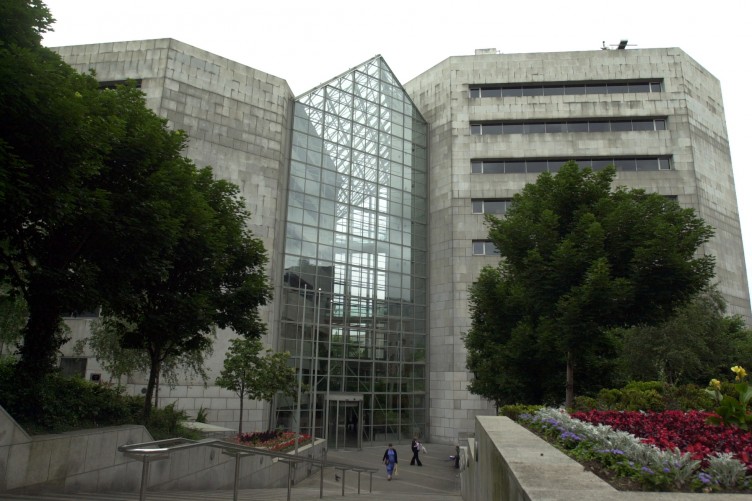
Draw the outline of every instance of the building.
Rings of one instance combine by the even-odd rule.
[[[93,68],[101,82],[138,81],[149,106],[190,137],[187,153],[198,165],[213,165],[218,176],[238,183],[252,213],[251,227],[268,249],[275,301],[263,312],[269,324],[268,345],[290,351],[313,393],[267,406],[257,403],[243,417],[246,429],[301,425],[304,430],[327,436],[335,447],[356,447],[363,443],[406,440],[417,434],[437,442],[453,443],[463,431],[472,431],[474,416],[494,412],[492,404],[469,393],[462,334],[470,327],[466,291],[483,265],[495,263],[493,247],[486,241],[483,212],[502,214],[511,196],[543,170],[555,171],[569,159],[598,168],[615,162],[620,185],[643,188],[676,198],[716,228],[716,237],[701,250],[717,256],[717,279],[733,313],[751,316],[738,213],[719,82],[679,49],[657,49],[502,55],[491,49],[472,56],[450,57],[403,86],[379,55],[296,98],[284,80],[173,40],[164,39],[57,48],[64,60],[83,72]],[[237,397],[218,388],[188,381],[176,388],[162,387],[160,397],[190,411],[204,406],[212,423],[234,427],[240,417]],[[213,378],[219,372],[231,333],[220,333],[209,367]],[[87,319],[71,320],[74,336],[85,336]],[[127,382],[132,392],[139,392],[145,382],[137,378]],[[87,360],[86,375],[100,372],[94,360]]]

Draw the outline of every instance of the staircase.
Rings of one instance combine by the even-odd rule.
[[[388,482],[383,471],[373,475],[372,492],[369,493],[369,474],[361,474],[359,495],[357,474],[348,471],[342,479],[342,472],[329,468],[324,470],[323,498],[319,498],[320,475],[317,470],[309,477],[293,487],[290,494],[290,501],[312,501],[316,500],[333,501],[367,501],[371,499],[387,499],[391,501],[461,501],[459,473],[447,457],[455,452],[453,447],[443,445],[427,444],[431,454],[422,456],[423,467],[409,466],[409,446],[401,445],[396,446],[400,456],[398,475]],[[15,500],[104,501],[139,501],[139,493],[112,493],[63,493],[17,494],[0,493],[0,500]],[[229,490],[209,491],[148,491],[145,496],[147,501],[226,501],[233,500],[233,492]],[[367,467],[380,467],[383,451],[382,447],[371,447],[356,451],[329,451],[329,460]],[[240,490],[237,499],[241,501],[287,501],[287,488],[251,489]]]

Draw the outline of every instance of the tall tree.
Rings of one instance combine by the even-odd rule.
[[[173,173],[165,179],[162,217],[172,236],[170,244],[158,258],[140,266],[138,274],[129,273],[120,275],[106,295],[104,314],[123,320],[116,325],[122,347],[146,351],[149,361],[149,375],[144,413],[147,419],[157,376],[166,360],[175,359],[185,354],[205,351],[212,344],[215,328],[230,329],[240,336],[256,337],[263,331],[258,310],[271,296],[265,270],[267,259],[263,243],[252,234],[245,224],[249,216],[237,186],[227,181],[213,179],[210,168],[198,170],[182,165],[179,176]]]
[[[705,287],[713,275],[714,257],[697,255],[698,248],[712,236],[713,230],[689,209],[683,209],[673,200],[641,190],[611,189],[616,172],[612,167],[596,172],[569,162],[555,175],[544,173],[515,196],[504,220],[488,215],[489,237],[502,255],[499,267],[486,269],[470,291],[472,326],[467,334],[468,368],[476,374],[470,390],[504,404],[512,394],[530,399],[561,388],[561,381],[565,382],[567,405],[571,405],[574,394],[574,373],[578,369],[584,387],[599,380],[612,366],[615,349],[609,328],[661,321]],[[536,390],[531,385],[546,383],[550,387]],[[493,379],[510,387],[494,388]]]
[[[224,363],[224,367],[216,381],[218,386],[235,392],[240,399],[240,413],[238,433],[242,433],[243,410],[244,399],[271,401],[278,391],[292,397],[296,390],[296,372],[294,368],[288,366],[289,353],[266,350],[266,354],[262,356],[263,345],[259,339],[237,338],[232,340]]]
[[[0,270],[3,280],[25,299],[30,314],[22,336],[20,369],[34,382],[41,373],[53,369],[58,349],[67,339],[61,320],[64,315],[93,308],[120,294],[119,279],[159,265],[163,257],[174,245],[176,229],[170,216],[170,190],[195,167],[181,156],[185,141],[184,134],[168,130],[165,121],[146,108],[142,93],[130,85],[101,91],[94,77],[78,74],[55,54],[39,45],[40,34],[49,29],[51,17],[41,1],[9,0],[0,5],[0,137]]]

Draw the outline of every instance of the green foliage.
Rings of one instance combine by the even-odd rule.
[[[209,409],[205,408],[202,406],[200,406],[197,412],[196,419],[195,417],[195,422],[202,423],[207,423]]]
[[[752,414],[749,410],[749,403],[752,398],[752,389],[746,380],[747,374],[745,369],[740,366],[734,366],[730,368],[736,375],[737,383],[733,386],[736,391],[736,395],[722,393],[722,386],[719,380],[713,379],[710,383],[710,388],[706,391],[714,398],[718,405],[713,410],[718,416],[713,416],[707,419],[709,422],[715,424],[721,424],[725,426],[734,426],[747,431],[752,425]]]
[[[150,360],[148,352],[143,350],[124,348],[121,344],[122,334],[136,328],[132,325],[112,317],[100,317],[90,323],[90,336],[77,342],[73,350],[78,354],[83,354],[88,348],[103,368],[115,379],[137,373],[148,372],[150,368]],[[172,387],[176,385],[181,375],[188,377],[196,377],[206,382],[208,378],[204,366],[204,360],[213,353],[213,347],[210,345],[202,350],[192,351],[174,354],[166,357],[160,365],[159,377],[161,382],[165,382]]]
[[[539,405],[532,405],[515,404],[511,405],[505,405],[499,408],[498,414],[501,416],[505,416],[515,421],[517,421],[521,414],[528,414],[532,415],[543,406]]]
[[[7,286],[0,286],[0,355],[7,352],[12,352],[17,342],[22,338],[22,331],[27,322],[28,310],[26,303],[21,295],[11,294]]]
[[[66,431],[74,429],[108,426],[139,422],[139,409],[143,404],[142,398],[125,396],[122,392],[104,385],[92,383],[76,377],[65,377],[57,373],[49,373],[35,386],[19,384],[20,379],[16,361],[6,360],[0,363],[0,404],[21,424],[33,433],[49,433]],[[32,398],[31,392],[37,393]]]
[[[676,311],[675,315],[654,326],[641,325],[626,329],[617,329],[611,333],[620,340],[618,371],[622,380],[659,380],[674,384],[682,382],[703,385],[715,375],[734,364],[752,362],[752,331],[747,329],[742,317],[725,317],[726,304],[718,290],[707,290]]]
[[[4,0],[0,5],[0,45],[13,45],[24,48],[35,47],[40,44],[44,33],[51,31],[50,27],[54,21],[48,7],[40,0]]]
[[[640,190],[610,189],[616,172],[612,167],[596,172],[569,162],[555,176],[545,172],[516,195],[503,220],[488,215],[489,237],[502,255],[498,267],[484,269],[470,290],[471,329],[464,338],[468,352],[467,365],[475,376],[469,390],[501,405],[514,402],[537,403],[560,401],[566,387],[567,401],[572,402],[575,369],[578,375],[578,392],[587,393],[612,384],[619,378],[614,363],[620,340],[609,331],[616,327],[657,323],[704,288],[713,275],[713,257],[696,255],[696,250],[713,235],[713,230],[689,209],[682,209],[672,200]]]
[[[161,408],[156,408],[152,410],[147,425],[147,429],[155,440],[160,440],[178,437],[193,439],[197,439],[201,438],[199,433],[194,430],[191,430],[181,425],[188,420],[186,412],[175,408],[175,404],[173,403]]]
[[[651,411],[709,409],[712,405],[712,401],[703,389],[695,385],[685,385],[677,386],[658,381],[647,381],[645,382],[631,382],[622,388],[614,389],[601,389],[596,396],[577,396],[574,401],[573,409],[577,411],[600,410],[641,411]]]
[[[266,350],[266,355],[260,356],[264,346],[259,339],[239,338],[230,340],[230,347],[224,362],[224,367],[216,381],[217,386],[236,392],[240,399],[240,411],[239,429],[238,433],[242,433],[242,411],[244,398],[271,401],[278,392],[291,396],[296,395],[296,370],[288,366],[289,352],[283,352],[274,353],[270,350]]]

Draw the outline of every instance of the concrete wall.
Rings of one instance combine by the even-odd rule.
[[[581,465],[529,431],[505,417],[480,416],[476,419],[475,438],[469,440],[469,447],[463,449],[461,456],[461,493],[464,501],[500,501],[504,500],[531,501],[546,500],[569,501],[670,501],[712,499],[716,501],[731,501],[749,497],[737,494],[722,494],[662,493],[617,491],[590,471],[585,471]]]
[[[47,491],[56,492],[136,492],[141,486],[142,462],[127,458],[116,449],[121,445],[147,442],[153,440],[143,426],[123,426],[73,432],[54,435],[30,436],[0,406],[0,493],[8,491],[23,492]],[[234,480],[235,459],[222,453],[220,448],[200,447],[173,453],[169,459],[153,462],[150,466],[148,490],[203,490],[232,488]],[[288,465],[264,456],[241,458],[240,488],[264,488],[283,487],[287,485]],[[323,439],[314,446],[301,447],[299,454],[320,459],[323,452]],[[295,482],[309,476],[308,467],[302,466],[294,471]]]
[[[476,280],[483,265],[497,265],[498,257],[473,256],[471,240],[487,240],[488,231],[482,214],[473,214],[471,200],[510,198],[537,177],[533,174],[472,174],[472,159],[563,158],[602,156],[672,156],[672,170],[617,173],[616,184],[676,197],[682,206],[694,208],[701,217],[716,228],[716,237],[700,251],[717,256],[716,275],[731,311],[752,320],[738,211],[719,82],[678,48],[661,49],[523,54],[492,54],[450,57],[404,85],[430,126],[430,289],[431,321],[430,330],[431,440],[453,442],[460,431],[472,429],[475,416],[494,413],[491,404],[466,391],[470,376],[466,368],[466,354],[461,337],[471,326],[468,304],[468,287]],[[587,133],[471,135],[469,123],[499,120],[550,120],[621,117],[667,117],[667,130]],[[469,98],[470,85],[623,81],[648,79],[663,81],[663,92],[604,94]]]

